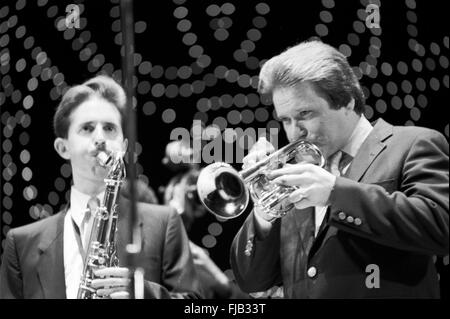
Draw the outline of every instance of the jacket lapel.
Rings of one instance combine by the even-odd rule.
[[[295,208],[293,214],[295,222],[297,225],[297,229],[299,229],[300,234],[300,241],[303,250],[307,255],[311,247],[313,236],[311,239],[310,232],[313,231],[314,233],[314,207],[310,207],[308,208],[299,210]]]
[[[281,253],[281,257],[283,261],[282,270],[285,283],[285,289],[289,290],[292,288],[292,284],[296,282],[301,278],[305,272],[305,265],[302,261],[308,259],[308,252],[312,243],[312,238],[308,234],[308,230],[311,230],[311,222],[313,226],[315,221],[311,219],[314,208],[310,207],[305,209],[300,210],[295,208],[291,209],[286,216],[282,218],[282,226],[281,239],[283,246]]]
[[[57,215],[54,223],[51,223],[42,235],[41,240],[38,246],[41,255],[37,266],[39,279],[43,289],[44,298],[49,299],[62,299],[66,298],[66,292],[63,255],[63,237],[64,219],[67,209]]]
[[[393,134],[393,126],[381,119],[378,119],[372,131],[363,143],[361,147],[352,162],[344,177],[352,180],[359,181],[378,155],[382,152],[385,147],[384,141]],[[337,233],[337,229],[334,227],[329,227],[327,223],[329,207],[324,220],[317,234],[313,249],[309,253],[314,254],[317,249],[331,237]]]
[[[318,248],[322,246],[322,243],[325,243],[330,237],[334,236],[337,232],[337,228],[335,227],[330,227],[328,224],[329,213],[330,207],[327,207],[327,212],[321,225],[319,229],[316,237],[314,241],[313,246],[310,251],[310,256],[314,255]]]
[[[382,151],[386,146],[383,142],[392,135],[393,127],[380,118],[376,123],[372,131],[366,139],[362,145],[360,149],[353,160],[347,172],[344,176],[352,180],[360,181],[364,174],[370,166],[374,160]]]

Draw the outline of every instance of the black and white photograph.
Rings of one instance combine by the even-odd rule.
[[[282,308],[285,299],[384,299],[449,299],[449,124],[446,106],[449,100],[449,39],[445,1],[405,0],[322,0],[298,1],[249,0],[0,0],[0,299],[184,299],[183,304],[165,300],[165,309],[175,306],[170,313],[179,318],[264,317]]]

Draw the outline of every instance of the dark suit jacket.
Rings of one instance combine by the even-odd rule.
[[[449,254],[449,145],[445,138],[437,131],[416,127],[395,127],[380,119],[358,152],[345,176],[338,177],[330,198],[330,205],[324,222],[311,246],[306,244],[306,232],[312,208],[292,211],[276,222],[267,236],[255,235],[254,216],[250,214],[234,240],[231,251],[231,263],[238,283],[247,292],[263,291],[275,285],[283,284],[286,298],[439,298],[439,283],[432,256]]]
[[[25,226],[10,230],[7,236],[0,273],[0,298],[66,298],[63,253],[63,239],[65,210],[55,215]],[[138,203],[137,208],[139,219],[139,224],[142,230],[142,251],[137,260],[138,265],[143,266],[145,271],[145,292],[147,297],[160,298],[169,298],[200,297],[201,293],[189,249],[187,236],[179,216],[175,211],[167,207],[143,203]],[[129,240],[129,201],[121,196],[117,237],[117,248],[120,264],[126,261],[125,247]]]

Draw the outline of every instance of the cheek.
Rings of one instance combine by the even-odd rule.
[[[126,151],[124,150],[123,149],[123,139],[115,139],[106,142],[108,148],[109,148],[114,151]]]
[[[71,154],[76,154],[80,152],[81,144],[78,140],[74,139],[70,141],[68,145]]]
[[[75,138],[70,141],[69,145],[70,149],[70,153],[75,157],[76,156],[81,157],[79,156],[83,156],[86,154],[91,150],[89,146],[91,145],[84,139],[82,138]]]
[[[307,122],[306,123],[305,121],[304,126],[308,133],[308,137],[311,138],[317,138],[322,136],[323,134],[323,127],[324,129],[323,123],[317,120],[312,120]]]

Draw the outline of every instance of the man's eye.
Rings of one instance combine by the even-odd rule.
[[[302,111],[300,114],[300,115],[302,118],[307,117],[311,115],[311,111]]]
[[[106,126],[104,127],[105,131],[109,132],[113,132],[115,131],[115,127],[113,126],[107,125],[109,126]]]
[[[92,132],[94,128],[92,127],[94,126],[88,125],[84,125],[83,127],[82,125],[82,130],[88,132]]]

